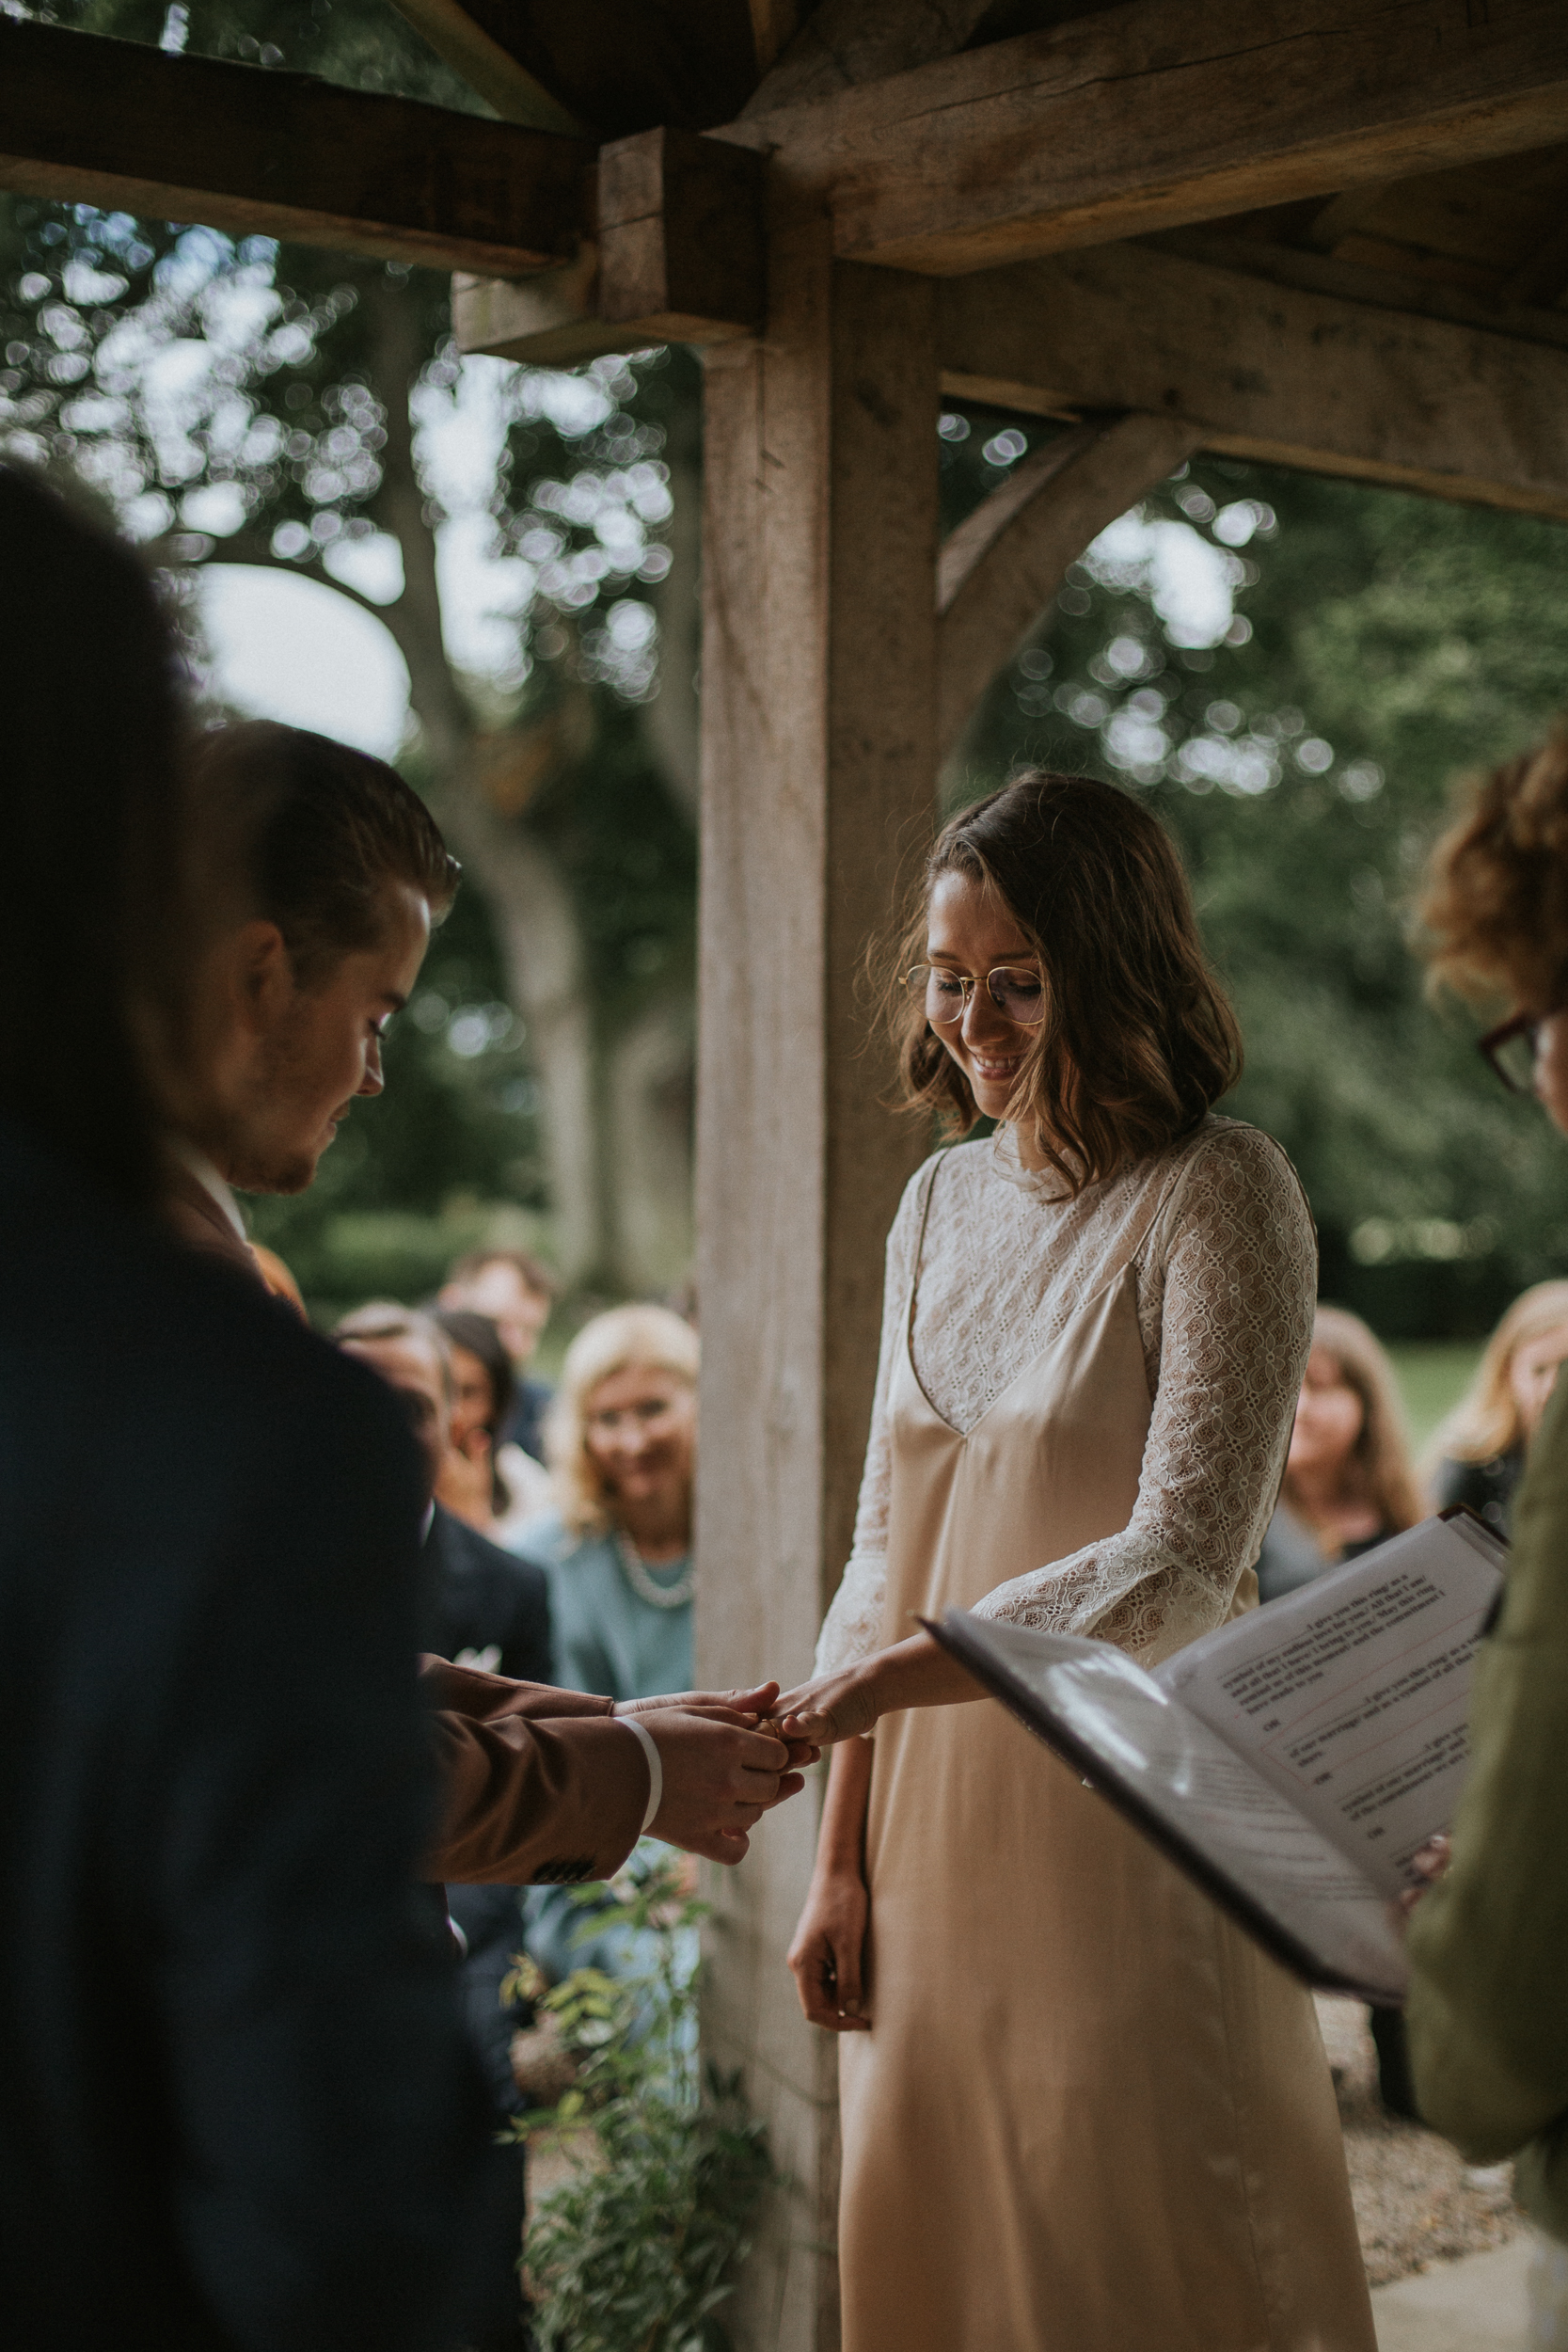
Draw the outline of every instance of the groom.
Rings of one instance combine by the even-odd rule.
[[[231,1189],[289,1194],[306,1189],[356,1098],[381,1092],[383,1034],[411,995],[432,930],[451,907],[459,872],[423,803],[388,766],[322,737],[263,722],[212,732],[198,753],[195,782],[198,860],[210,927],[203,961],[198,1056],[204,1081],[181,1136],[170,1211],[185,1237],[245,1272],[251,1263]],[[721,1863],[739,1861],[759,1815],[804,1785],[790,1764],[810,1758],[755,1727],[777,1688],[696,1699],[615,1703],[541,1686],[511,1684],[433,1661],[428,1672],[443,1763],[444,1820],[427,1875],[468,1882],[597,1881],[614,1875],[642,1831]]]

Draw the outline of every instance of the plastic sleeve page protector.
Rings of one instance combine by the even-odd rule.
[[[1452,1819],[1467,1760],[1466,1712],[1473,1658],[1498,1585],[1505,1547],[1466,1512],[1418,1525],[1280,1600],[1227,1624],[1166,1660],[1153,1677],[1240,1754],[1388,1899],[1420,1881],[1410,1857]]]

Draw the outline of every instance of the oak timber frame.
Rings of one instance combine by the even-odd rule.
[[[822,0],[792,43],[794,0],[749,0],[764,77],[736,117],[594,139],[506,45],[507,0],[399,0],[504,119],[497,122],[0,20],[0,184],[451,266],[459,342],[550,366],[673,339],[706,351],[698,1236],[704,1359],[699,1678],[714,1688],[806,1673],[819,1619],[847,1554],[878,1349],[883,1237],[926,1138],[884,1107],[891,1076],[861,989],[862,954],[933,830],[939,765],[1087,541],[1189,454],[1205,449],[1568,520],[1568,320],[1560,310],[1380,298],[1302,262],[1291,283],[1224,230],[1224,216],[1295,196],[1348,203],[1383,182],[1568,140],[1568,16],[1558,0],[1137,0],[968,50],[986,0]],[[809,1874],[815,1820],[802,1802],[763,1825],[741,1871],[717,1873],[707,2039],[721,2064],[742,2064],[795,2191],[776,2201],[736,2312],[749,2352],[833,2352],[834,2050],[801,2023],[782,1961]],[[1071,428],[1023,464],[939,549],[936,419],[942,394],[1062,419]]]

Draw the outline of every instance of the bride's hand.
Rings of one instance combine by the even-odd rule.
[[[786,1740],[808,1740],[820,1748],[871,1731],[880,1713],[875,1682],[863,1666],[856,1666],[813,1680],[779,1696],[772,1708],[772,1721]]]
[[[857,1869],[824,1871],[818,1867],[786,1959],[807,2020],[832,2032],[868,2031],[871,2023],[864,1995],[863,1963],[869,1911],[868,1890]]]

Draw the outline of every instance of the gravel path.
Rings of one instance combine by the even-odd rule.
[[[1377,2099],[1375,2058],[1364,2007],[1353,2001],[1319,1996],[1318,2011],[1338,2098],[1353,2196],[1369,2279],[1374,2287],[1418,2271],[1430,2264],[1504,2245],[1519,2233],[1525,2223],[1513,2199],[1511,2167],[1468,2169],[1454,2148],[1433,2133],[1385,2115]]]

